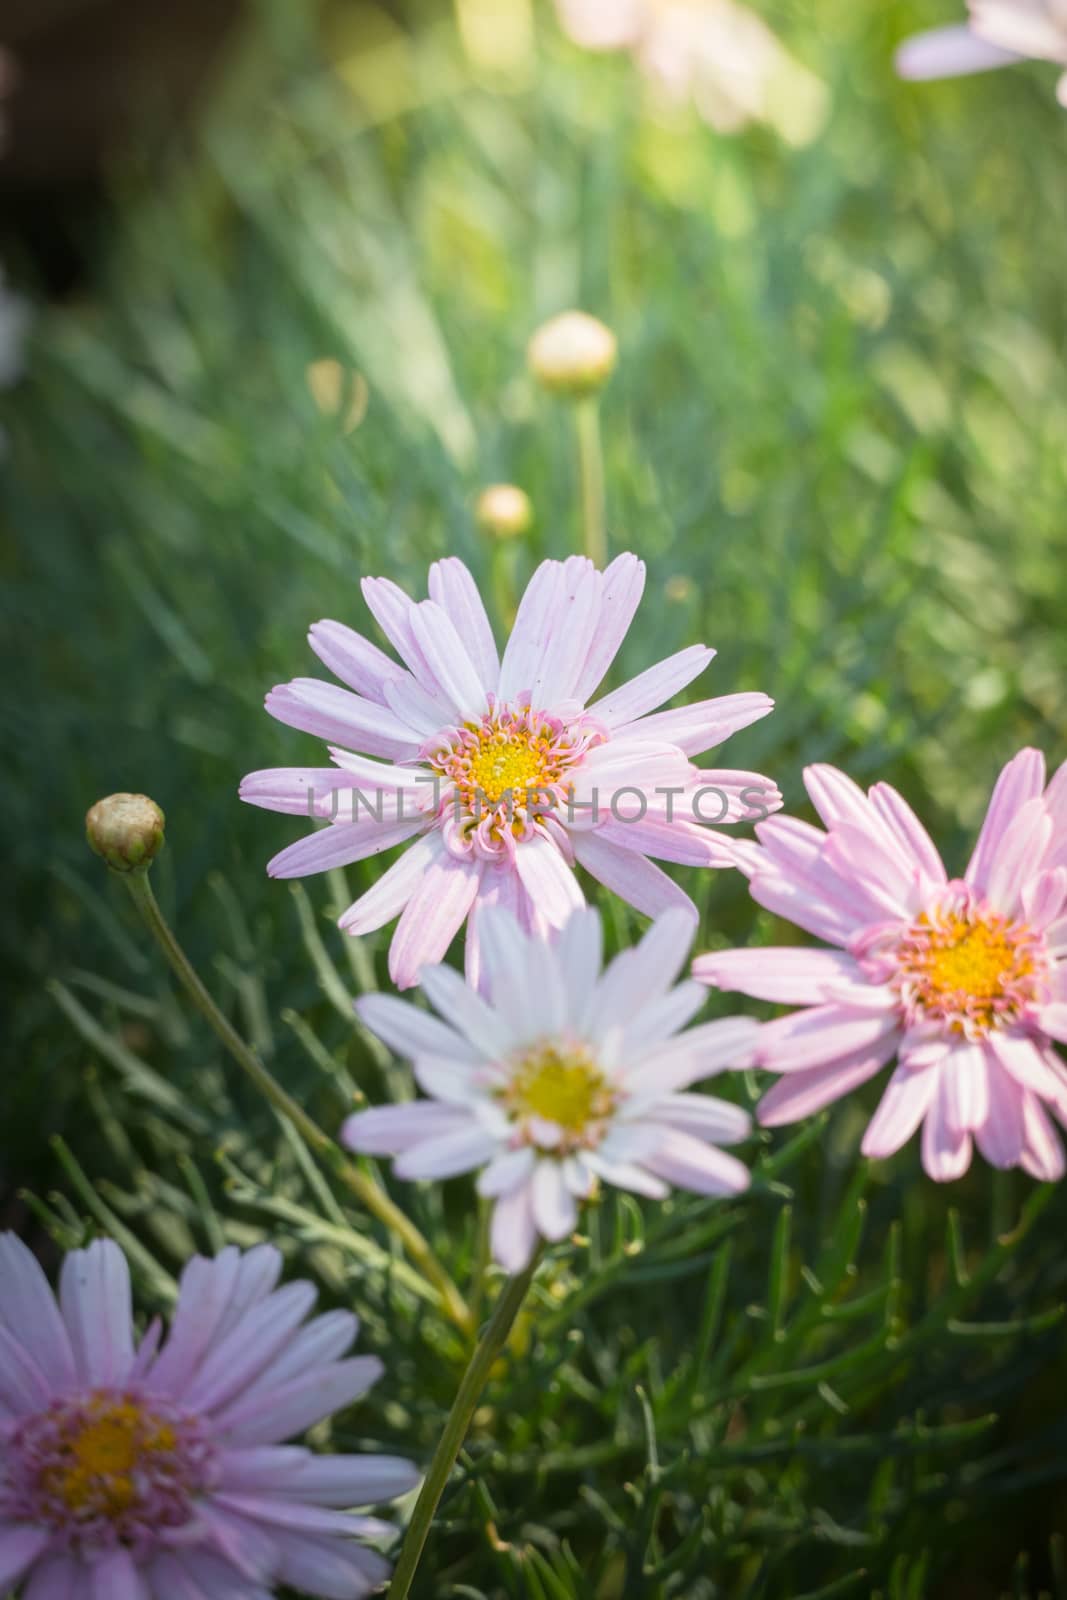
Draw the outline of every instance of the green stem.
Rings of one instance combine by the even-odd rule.
[[[577,437],[585,553],[600,570],[607,564],[607,541],[605,525],[605,502],[604,471],[598,400],[594,394],[575,401],[575,420]]]
[[[533,1279],[540,1256],[539,1250],[526,1269],[508,1280],[496,1304],[491,1318],[475,1350],[461,1382],[407,1528],[399,1559],[385,1600],[406,1600],[419,1564],[436,1510],[470,1426],[471,1419],[485,1387],[490,1372],[505,1343]]]
[[[396,1236],[413,1262],[436,1289],[443,1309],[462,1331],[471,1332],[474,1322],[464,1299],[422,1233],[373,1180],[348,1160],[339,1146],[282,1087],[221,1012],[178,943],[157,902],[146,872],[123,873],[123,879],[139,912],[192,1001],[239,1066],[278,1112],[288,1119],[310,1147],[329,1161],[337,1177],[380,1222]]]

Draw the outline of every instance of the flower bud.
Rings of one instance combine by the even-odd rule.
[[[611,330],[594,317],[580,311],[569,311],[552,318],[538,329],[529,342],[527,353],[528,365],[535,378],[549,391],[578,398],[593,394],[601,388],[614,370],[617,357],[617,341]]]
[[[533,519],[533,509],[530,499],[522,489],[512,484],[496,484],[488,486],[479,496],[475,508],[477,521],[485,532],[503,541],[520,537],[529,530]]]
[[[86,818],[86,835],[91,848],[115,871],[125,873],[147,870],[164,845],[165,818],[162,810],[148,796],[126,793],[117,793],[100,800],[89,809]]]

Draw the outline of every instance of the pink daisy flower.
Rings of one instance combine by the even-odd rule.
[[[467,971],[473,982],[480,982],[478,919],[484,906],[504,904],[526,928],[546,937],[584,903],[575,864],[647,915],[693,903],[649,857],[698,866],[731,863],[709,824],[767,815],[782,803],[773,782],[755,773],[698,769],[691,760],[773,709],[766,694],[742,693],[655,712],[705,668],[715,652],[699,644],[680,651],[590,705],[625,636],[644,589],[644,564],[624,554],[601,573],[585,558],[542,562],[525,592],[502,661],[474,580],[459,559],[442,560],[429,569],[430,599],[417,604],[386,578],[362,580],[368,606],[405,666],[338,621],[318,622],[309,631],[310,646],[348,688],[305,678],[270,691],[266,707],[276,719],[331,741],[332,767],[276,769],[252,773],[241,782],[241,798],[268,809],[328,818],[332,823],[280,852],[267,866],[272,876],[298,877],[372,856],[411,840],[408,850],[340,917],[341,928],[356,936],[400,917],[388,959],[391,978],[400,988],[412,986],[422,965],[440,961],[468,915]]]
[[[601,1180],[653,1198],[663,1198],[672,1184],[715,1196],[745,1190],[750,1176],[743,1164],[715,1147],[745,1138],[751,1125],[747,1112],[716,1098],[684,1091],[728,1066],[750,1066],[758,1025],[746,1018],[729,1018],[680,1032],[702,1004],[702,988],[691,981],[672,988],[692,943],[692,918],[675,908],[656,920],[638,946],[618,954],[601,975],[601,924],[595,910],[574,912],[555,946],[522,931],[510,913],[496,908],[485,916],[486,997],[477,994],[448,966],[424,968],[419,979],[439,1018],[391,995],[371,995],[356,1002],[363,1021],[398,1053],[410,1057],[425,1100],[357,1112],[343,1125],[343,1142],[363,1153],[396,1156],[396,1175],[408,1179],[438,1179],[481,1168],[478,1190],[495,1201],[491,1233],[493,1256],[511,1273],[525,1267],[539,1237],[558,1241],[575,1229],[578,1207]]]
[[[368,1594],[388,1577],[388,1563],[355,1539],[391,1532],[389,1524],[342,1509],[390,1499],[412,1487],[417,1475],[409,1462],[390,1456],[320,1456],[280,1443],[355,1400],[378,1378],[382,1364],[374,1357],[344,1358],[359,1327],[354,1315],[336,1310],[305,1323],[316,1293],[306,1281],[276,1288],[282,1260],[269,1246],[190,1260],[183,1274],[169,1337],[162,1349],[158,1319],[135,1346],[128,1263],[114,1242],[98,1241],[65,1257],[57,1302],[32,1254],[13,1234],[0,1235],[0,1594],[21,1583],[25,1600],[267,1600],[281,1583],[310,1595],[349,1600]]]
[[[1039,751],[1024,749],[1003,769],[963,879],[950,880],[928,835],[900,794],[882,782],[865,793],[841,772],[824,764],[808,768],[804,782],[827,831],[789,817],[773,818],[758,828],[759,845],[738,842],[734,858],[749,877],[754,900],[840,949],[751,949],[704,955],[694,963],[694,975],[706,983],[805,1008],[762,1026],[758,1064],[783,1075],[758,1106],[759,1121],[771,1127],[809,1116],[874,1076],[895,1055],[898,1063],[862,1142],[864,1155],[889,1157],[923,1124],[922,1157],[927,1173],[939,1182],[960,1177],[970,1165],[973,1141],[995,1167],[1020,1166],[1040,1180],[1063,1175],[1064,1153],[1044,1106],[1067,1122],[1067,1072],[1051,1041],[1067,1041],[1067,763],[1045,789],[1045,763]]]
[[[978,72],[1016,63],[1027,59],[1046,60],[1067,68],[1067,0],[968,0],[969,23],[927,31],[906,41],[897,54],[896,62],[899,75],[912,79],[932,79]],[[1067,108],[1067,71],[1057,81],[1057,100]]]

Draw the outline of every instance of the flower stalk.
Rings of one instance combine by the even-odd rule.
[[[607,540],[605,520],[605,483],[598,397],[594,394],[578,399],[574,405],[581,497],[584,552],[600,570],[607,565]]]
[[[396,1236],[410,1258],[436,1290],[443,1312],[464,1332],[472,1331],[472,1316],[462,1295],[421,1231],[390,1199],[381,1187],[346,1158],[338,1145],[282,1086],[225,1017],[202,982],[168,924],[157,901],[146,871],[123,874],[123,880],[139,913],[189,997],[235,1061],[278,1112],[288,1119],[312,1149],[327,1160],[338,1178],[371,1214]]]
[[[540,1260],[539,1250],[525,1269],[507,1280],[462,1379],[409,1523],[386,1600],[405,1600],[410,1591],[438,1505],[469,1429],[471,1420],[486,1385],[491,1369],[503,1348],[528,1292]]]

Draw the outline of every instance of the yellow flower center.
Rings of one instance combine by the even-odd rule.
[[[548,761],[547,740],[543,734],[522,733],[509,735],[488,727],[479,731],[477,746],[470,759],[469,774],[470,787],[481,795],[490,806],[495,806],[510,790],[517,805],[525,806],[527,788],[536,788],[556,777]]]
[[[897,952],[900,987],[905,1002],[918,1014],[947,1022],[952,1030],[974,1036],[1014,1020],[1025,1006],[1036,998],[1047,964],[1043,941],[1027,926],[978,903],[962,901],[952,906],[922,913],[905,936]]]
[[[616,1104],[616,1096],[607,1078],[585,1049],[578,1045],[562,1047],[549,1043],[539,1045],[520,1058],[503,1096],[507,1108],[520,1122],[533,1117],[554,1124],[563,1132],[565,1144],[572,1147],[582,1143],[589,1130],[611,1114]]]
[[[68,1441],[66,1466],[55,1470],[53,1487],[72,1510],[92,1509],[114,1517],[128,1508],[138,1492],[133,1478],[147,1455],[170,1454],[175,1443],[173,1427],[128,1401],[106,1406]]]

